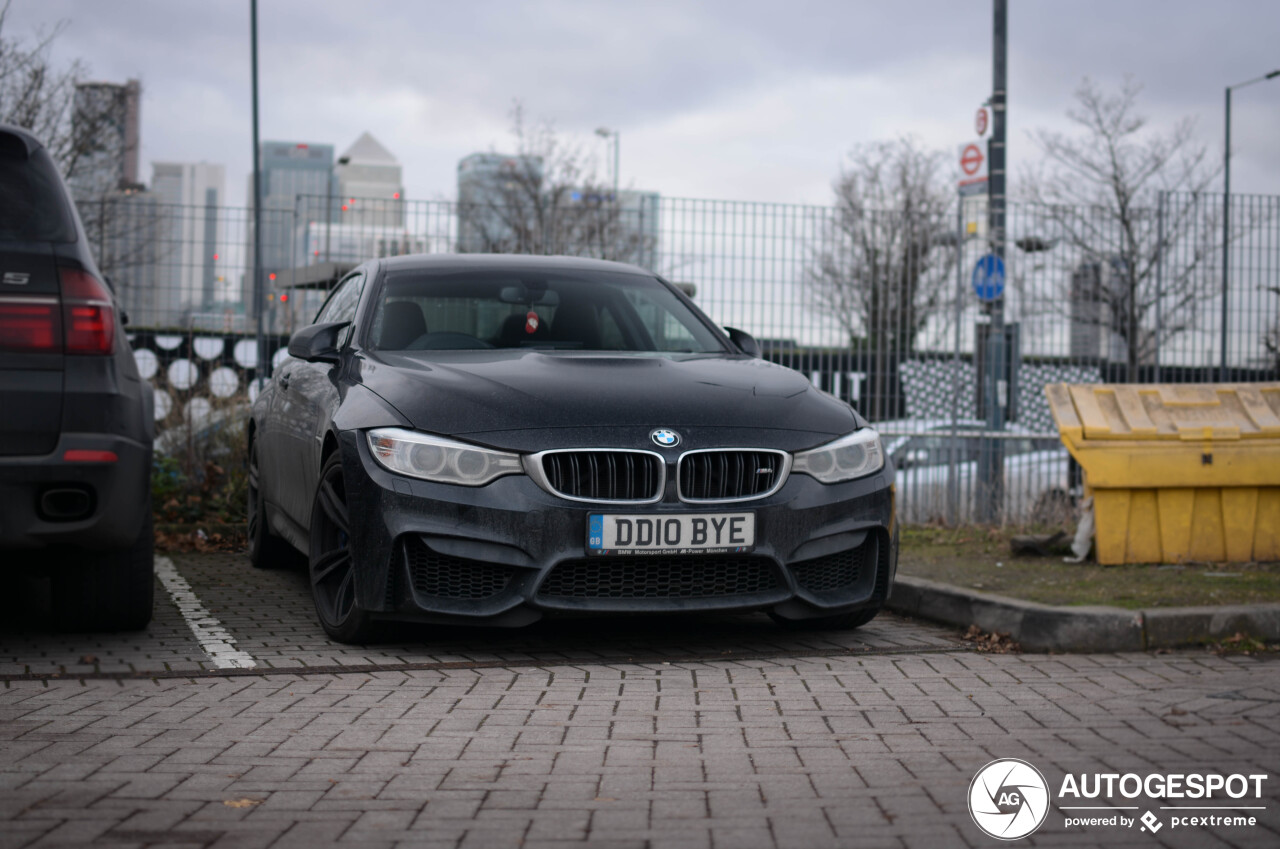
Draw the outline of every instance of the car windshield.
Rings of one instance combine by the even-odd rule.
[[[369,338],[373,349],[396,351],[512,348],[673,353],[718,353],[726,351],[716,335],[699,316],[657,279],[636,274],[601,272],[568,273],[485,271],[440,274],[420,271],[390,272],[377,302]]]

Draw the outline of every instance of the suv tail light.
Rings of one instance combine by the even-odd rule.
[[[89,273],[80,269],[60,268],[60,276],[65,334],[64,338],[65,352],[69,354],[111,354],[114,342],[114,314],[110,292],[104,283]]]
[[[0,349],[21,352],[57,352],[62,346],[59,302],[54,298],[11,297],[0,299]]]

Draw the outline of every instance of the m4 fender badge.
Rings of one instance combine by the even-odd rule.
[[[5,272],[3,276],[3,283],[9,285],[28,285],[30,276],[29,273],[17,272]]]
[[[681,436],[675,431],[670,429],[661,428],[651,431],[650,437],[653,442],[660,447],[667,448],[678,446],[681,441]]]

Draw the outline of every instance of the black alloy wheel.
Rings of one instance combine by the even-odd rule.
[[[255,439],[250,446],[248,473],[247,500],[247,532],[249,557],[253,566],[260,569],[274,568],[296,562],[299,556],[286,541],[272,533],[267,521],[265,507],[261,492],[261,477],[258,457],[259,449]]]
[[[335,451],[324,463],[313,503],[310,532],[310,557],[309,572],[313,598],[321,625],[330,637],[344,643],[366,643],[373,633],[373,624],[368,613],[359,607],[357,601],[355,563],[350,546],[350,517],[346,497],[345,480],[339,452]]]

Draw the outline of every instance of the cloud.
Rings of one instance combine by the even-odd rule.
[[[505,144],[511,99],[522,98],[531,117],[550,117],[561,130],[596,146],[589,133],[602,124],[621,130],[624,182],[674,195],[825,203],[842,158],[855,143],[911,133],[946,151],[971,137],[973,112],[990,91],[990,5],[941,2],[903,4],[748,0],[725,2],[533,0],[519,3],[478,0],[472,3],[311,0],[275,0],[259,4],[262,137],[328,142],[341,149],[368,129],[401,158],[410,197],[452,196],[458,158]],[[1220,156],[1223,86],[1280,66],[1273,35],[1280,30],[1280,4],[1235,0],[1222,3],[1078,0],[1072,4],[1018,3],[1010,11],[1010,159],[1014,170],[1035,156],[1025,132],[1036,126],[1066,129],[1063,113],[1083,75],[1114,85],[1128,72],[1146,83],[1142,107],[1156,124],[1198,115],[1201,139]],[[54,51],[60,61],[83,58],[99,79],[143,79],[143,157],[226,162],[230,196],[240,201],[251,160],[247,4],[132,0],[104,3],[18,0],[5,23],[10,35],[70,20]],[[1280,122],[1280,81],[1240,92],[1235,103],[1233,184],[1261,192],[1280,193],[1280,160],[1274,153]]]

